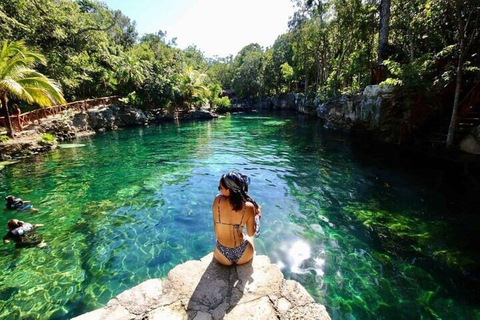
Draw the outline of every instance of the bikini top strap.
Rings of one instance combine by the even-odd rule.
[[[246,210],[246,204],[245,202],[244,207],[240,223],[238,224],[222,223],[221,220],[220,207],[220,203],[222,198],[221,194],[218,201],[217,210],[218,208],[218,218],[216,222],[217,223],[223,224],[226,225],[230,225],[234,227],[235,229],[235,227],[239,228],[242,227],[243,218],[244,218]]]

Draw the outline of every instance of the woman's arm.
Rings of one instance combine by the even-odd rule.
[[[33,224],[33,227],[34,229],[39,228],[44,226],[44,224]]]
[[[215,219],[215,212],[217,205],[217,203],[219,195],[217,195],[214,199],[213,203],[212,204],[212,215],[213,223],[214,233],[216,237]]]
[[[6,244],[10,242],[11,236],[11,232],[8,232],[3,238],[3,243]]]
[[[246,224],[247,230],[247,234],[249,237],[253,237],[255,233],[255,228],[254,215],[255,209],[253,204],[248,202],[247,205],[247,213],[246,211],[247,217]]]

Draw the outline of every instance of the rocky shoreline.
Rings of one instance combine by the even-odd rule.
[[[31,125],[22,132],[16,132],[17,137],[13,140],[9,140],[0,144],[0,162],[10,161],[28,157],[43,152],[49,151],[56,148],[56,142],[49,143],[41,140],[42,135],[47,133],[54,135],[59,142],[68,141],[85,136],[93,135],[98,132],[113,130],[123,127],[149,125],[147,124],[169,122],[177,120],[193,120],[212,119],[219,116],[209,111],[203,110],[198,110],[171,115],[166,113],[159,109],[157,110],[145,111],[125,105],[114,104],[107,106],[100,106],[89,109],[85,112],[71,113],[67,112],[59,116],[47,119],[43,119],[41,124]]]
[[[317,98],[308,100],[303,93],[292,93],[281,96],[265,98],[255,103],[236,103],[232,109],[283,110],[290,110],[320,118],[326,128],[361,135],[367,134],[371,139],[383,143],[414,146],[423,149],[445,149],[446,131],[444,136],[438,137],[438,128],[430,128],[425,131],[418,130],[422,125],[428,127],[428,123],[421,123],[428,118],[426,112],[422,117],[417,114],[413,118],[412,97],[408,92],[396,90],[390,86],[368,85],[361,92],[346,94],[331,98],[326,103]],[[480,155],[480,125],[476,124],[467,131],[459,131],[466,128],[457,127],[456,139],[459,149],[467,153]]]
[[[82,315],[72,319],[79,320],[113,319],[118,320],[143,319],[195,320],[242,319],[262,320],[273,319],[294,319],[329,320],[330,318],[324,306],[315,302],[305,289],[297,282],[292,280],[286,280],[278,267],[270,262],[267,256],[255,256],[252,262],[244,265],[228,267],[221,265],[214,260],[212,252],[200,260],[191,260],[177,266],[170,271],[166,279],[150,279],[129,290],[124,291],[108,302],[107,306]]]
[[[266,110],[290,110],[300,113],[320,118],[326,128],[359,134],[368,134],[370,139],[391,144],[403,144],[402,137],[407,132],[411,134],[412,129],[402,104],[405,97],[401,97],[390,88],[377,85],[366,86],[362,93],[348,96],[344,95],[323,103],[316,99],[309,103],[302,94],[289,94],[283,97],[273,97],[264,99],[255,103],[238,103],[233,105],[231,111]],[[121,127],[136,126],[180,120],[191,119],[208,119],[217,118],[216,114],[206,110],[197,110],[170,114],[161,109],[145,111],[122,104],[115,104],[107,106],[103,105],[89,109],[85,112],[66,114],[59,118],[47,119],[32,129],[21,133],[25,136],[0,144],[0,162],[18,159],[54,149],[56,144],[39,143],[38,138],[45,133],[50,133],[56,136],[57,141],[68,141],[82,136],[89,135],[108,130],[115,130]],[[480,155],[480,125],[463,135],[459,141],[459,149],[467,153]],[[423,149],[435,146],[418,145],[415,147]],[[425,143],[431,143],[427,138]]]

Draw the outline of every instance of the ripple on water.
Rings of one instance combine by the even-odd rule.
[[[6,246],[0,248],[0,269],[4,273],[0,283],[0,319],[40,318],[66,319],[102,306],[117,294],[147,279],[165,277],[173,267],[186,260],[200,258],[211,251],[215,240],[212,231],[211,206],[221,174],[233,169],[247,172],[251,178],[250,193],[262,206],[262,236],[255,240],[257,254],[266,254],[280,267],[287,278],[300,281],[317,301],[325,304],[334,319],[422,318],[463,319],[480,318],[480,304],[471,297],[476,292],[464,276],[476,268],[475,248],[455,240],[474,236],[443,219],[449,216],[437,194],[424,185],[424,181],[388,165],[378,168],[374,160],[349,148],[348,138],[339,139],[324,133],[316,122],[304,118],[248,116],[226,116],[214,121],[171,124],[110,132],[80,141],[85,147],[58,150],[7,166],[1,171],[0,193],[19,195],[41,209],[38,214],[6,213],[0,217],[0,226],[13,216],[46,226],[38,231],[49,245],[44,249],[32,248],[21,250]]]

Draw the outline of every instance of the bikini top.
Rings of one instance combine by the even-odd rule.
[[[233,227],[232,230],[234,242],[234,246],[236,247],[237,246],[236,243],[235,230],[237,233],[237,235],[242,232],[243,231],[241,231],[243,227],[242,223],[246,210],[246,206],[244,203],[244,209],[243,211],[241,220],[239,224],[234,224],[226,223],[221,221],[220,208],[220,204],[222,197],[222,196],[219,197],[218,206],[218,220],[214,222],[217,224],[228,225],[229,225]]]

